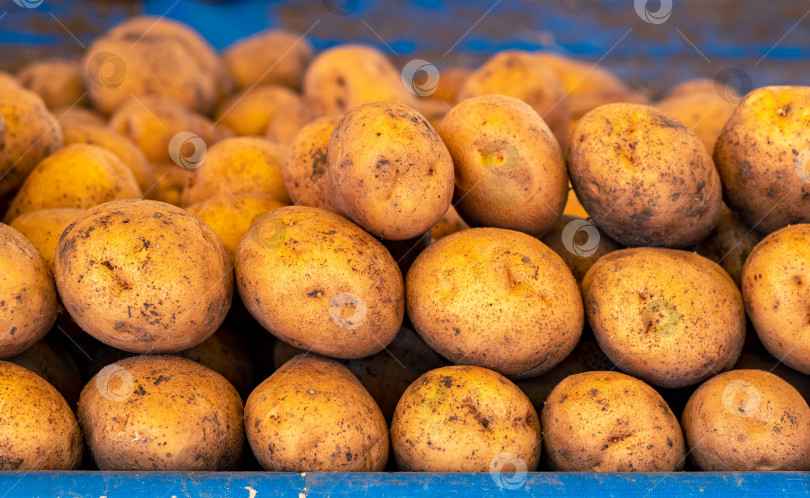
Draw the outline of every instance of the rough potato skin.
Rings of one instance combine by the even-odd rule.
[[[543,442],[546,455],[552,469],[557,471],[614,472],[668,472],[682,469],[685,457],[684,439],[677,418],[662,397],[652,387],[637,379],[615,371],[594,371],[569,376],[554,388],[545,403],[542,412]]]
[[[798,224],[778,230],[761,241],[752,251],[745,263],[742,276],[742,290],[746,311],[761,341],[769,352],[789,366],[806,374],[810,374],[810,324],[807,313],[807,304],[810,297],[810,224]]]
[[[454,206],[465,221],[472,225],[512,229],[540,236],[547,232],[563,211],[567,199],[568,177],[562,152],[550,129],[532,107],[517,99],[500,95],[487,95],[465,99],[449,111],[438,127],[438,132],[450,152],[455,168]]]
[[[396,464],[399,469],[406,471],[435,472],[505,472],[513,470],[506,465],[516,465],[514,460],[522,461],[529,472],[535,470],[539,464],[541,449],[540,422],[534,407],[518,387],[501,375],[491,370],[473,366],[449,366],[429,371],[421,376],[407,389],[397,405],[391,427],[391,441]]]
[[[594,224],[578,216],[563,214],[545,235],[540,240],[563,259],[578,283],[582,281],[588,269],[601,257],[613,251],[617,250],[622,247],[611,239]]]
[[[422,252],[408,271],[406,282],[406,300],[409,318],[417,332],[432,348],[453,362],[482,366],[512,377],[529,377],[546,372],[566,357],[578,342],[584,323],[583,308],[579,289],[573,276],[562,259],[535,238],[519,232],[494,228],[478,228],[461,231],[444,237]]]
[[[696,390],[687,403],[682,418],[682,424],[692,460],[702,471],[810,471],[810,408],[797,390],[776,375],[760,370],[733,370],[709,379]]]
[[[264,469],[271,471],[295,472],[332,471],[375,472],[384,470],[389,454],[388,428],[382,413],[372,397],[346,367],[333,360],[310,354],[303,354],[294,357],[256,388],[248,398],[245,409],[245,421],[247,437],[255,456]]]
[[[4,408],[0,414],[0,470],[6,471],[45,470],[73,470],[81,464],[83,448],[82,434],[75,416],[62,395],[42,378],[25,368],[5,361],[0,361],[0,404]]]
[[[55,265],[56,281],[64,306],[79,326],[100,341],[122,350],[139,353],[177,352],[198,344],[214,333],[223,321],[230,306],[233,290],[233,275],[224,246],[213,231],[202,221],[179,208],[158,201],[125,200],[107,203],[94,208],[66,229],[57,246]]]
[[[724,204],[718,224],[708,237],[695,247],[695,251],[701,255],[720,264],[732,278],[740,288],[743,268],[749,254],[762,238],[762,235],[747,226],[734,211],[732,211]]]
[[[218,471],[235,469],[239,462],[244,441],[243,402],[234,387],[221,375],[190,360],[169,356],[134,356],[109,365],[90,380],[81,393],[78,408],[78,416],[95,462],[100,470],[144,471]]]
[[[315,53],[310,42],[300,34],[283,30],[271,29],[238,40],[224,50],[223,62],[239,88],[246,88],[256,84],[278,84],[294,89],[300,89],[304,71]]]
[[[23,234],[5,224],[0,223],[0,300],[0,358],[8,358],[25,350],[44,337],[55,322],[59,308],[58,300],[51,270],[34,245],[26,239]]]
[[[788,86],[772,86],[755,89],[745,97],[728,120],[715,146],[714,159],[723,183],[724,198],[729,207],[738,213],[745,223],[766,235],[787,225],[810,222],[810,139],[806,131],[810,123],[810,87]]]
[[[733,366],[739,355],[745,338],[745,315],[739,290],[729,276],[719,265],[694,253],[664,248],[634,248],[615,251],[602,257],[588,270],[581,284],[586,314],[602,350],[622,370],[656,386],[674,388],[692,385]]]
[[[416,237],[431,229],[442,217],[450,205],[453,193],[454,172],[452,159],[446,147],[431,125],[416,111],[404,105],[390,102],[376,102],[362,105],[346,113],[333,131],[328,147],[327,190],[331,195],[337,210],[377,237],[394,240],[402,240]]]
[[[64,230],[87,211],[85,209],[73,208],[57,208],[32,211],[15,218],[9,225],[16,230],[20,231],[37,249],[48,264],[53,271],[55,253],[59,238]]]
[[[236,279],[240,297],[251,315],[276,337],[299,348],[338,358],[361,358],[378,352],[391,342],[401,326],[404,313],[404,288],[401,273],[394,260],[382,244],[367,233],[341,216],[321,209],[301,206],[290,206],[271,211],[255,222],[244,236],[237,252]]]
[[[302,127],[289,145],[283,167],[284,181],[293,204],[315,207],[335,211],[332,200],[325,192],[326,182],[325,176],[328,165],[327,156],[327,149],[332,132],[340,119],[341,115],[334,115],[319,118],[308,123]]]
[[[694,246],[708,235],[717,223],[721,213],[722,199],[720,179],[708,153],[695,134],[676,119],[652,107],[635,104],[610,104],[596,108],[580,119],[572,134],[568,155],[569,174],[577,197],[598,226],[612,238],[624,246],[660,246],[682,248]]]

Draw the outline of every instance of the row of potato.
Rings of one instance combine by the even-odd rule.
[[[439,80],[404,74],[374,47],[342,45],[316,54],[300,35],[275,30],[246,38],[219,54],[192,29],[175,21],[143,17],[123,22],[91,44],[81,62],[36,61],[14,76],[0,73],[0,192],[7,225],[0,224],[0,357],[0,469],[220,470],[255,467],[291,471],[335,470],[514,471],[527,470],[668,471],[691,467],[708,470],[806,470],[810,468],[810,350],[807,300],[810,277],[810,152],[808,87],[765,87],[742,97],[722,81],[700,80],[680,84],[655,104],[601,68],[546,52],[500,51],[476,69],[444,68]]]

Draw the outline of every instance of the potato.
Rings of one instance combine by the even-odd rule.
[[[19,188],[28,174],[42,160],[62,147],[64,143],[62,131],[53,115],[49,112],[41,98],[34,93],[22,88],[8,85],[0,91],[0,114],[4,119],[5,136],[0,151],[0,198],[9,197]]]
[[[55,388],[64,398],[72,410],[75,409],[83,386],[82,378],[77,363],[65,346],[56,341],[45,337],[21,353],[10,358],[7,361],[23,367],[40,376]]]
[[[341,216],[317,208],[295,206],[276,209],[259,218],[244,236],[237,252],[236,278],[239,295],[251,315],[276,337],[299,348],[338,358],[361,358],[378,352],[391,342],[401,326],[404,313],[404,293],[402,277],[395,261],[384,247],[370,235]]]
[[[724,200],[732,210],[736,211],[745,223],[766,235],[789,224],[810,223],[810,138],[805,131],[810,116],[810,87],[790,86],[770,86],[754,90],[743,99],[729,119],[717,141],[714,151],[714,160],[723,183]]]
[[[227,193],[217,195],[195,204],[188,206],[186,210],[206,223],[217,235],[222,241],[228,253],[231,264],[235,263],[236,252],[243,236],[254,223],[262,214],[284,206],[272,197],[262,193],[245,193],[232,195]]]
[[[711,378],[699,387],[688,401],[682,417],[682,423],[690,453],[690,458],[700,469],[708,471],[810,471],[810,408],[798,391],[776,375],[760,370],[734,370]]]
[[[27,240],[23,234],[5,224],[0,223],[0,266],[3,270],[0,274],[0,322],[3,326],[0,335],[0,358],[7,358],[23,352],[47,334],[56,319],[59,307],[52,273],[46,262],[31,242]]]
[[[95,462],[100,470],[153,471],[214,471],[235,469],[239,462],[244,438],[242,401],[234,387],[221,375],[190,360],[169,356],[137,356],[119,361],[102,369],[82,390],[78,408],[78,416]]]
[[[5,221],[9,222],[23,214],[44,209],[67,208],[77,208],[86,209],[113,200],[140,198],[142,193],[131,171],[115,154],[99,146],[84,144],[74,144],[67,146],[40,162],[28,176],[12,201],[5,216]]]
[[[513,229],[540,236],[549,230],[562,212],[567,199],[568,181],[564,159],[558,143],[541,117],[527,104],[517,99],[498,95],[487,95],[465,99],[451,110],[439,125],[438,132],[450,152],[455,168],[455,182],[454,205],[463,219],[472,225]]]
[[[656,386],[675,388],[694,384],[733,366],[739,356],[745,336],[745,314],[739,290],[725,271],[713,262],[694,253],[663,248],[636,248],[614,251],[600,258],[587,272],[581,284],[586,313],[596,338],[605,354],[622,370]]]
[[[293,204],[314,207],[335,211],[331,199],[325,195],[325,176],[328,165],[327,156],[327,148],[332,132],[342,116],[327,116],[313,120],[302,127],[290,143],[283,165],[283,173],[285,185]]]
[[[591,222],[580,217],[563,214],[551,228],[540,240],[563,259],[578,283],[582,281],[588,269],[601,257],[622,247],[601,231]]]
[[[409,317],[415,329],[429,346],[453,362],[482,366],[512,377],[530,377],[550,370],[571,352],[579,340],[584,321],[582,302],[576,282],[562,259],[535,238],[519,232],[493,228],[477,228],[463,231],[444,237],[421,253],[408,272],[406,282],[406,300]]]
[[[300,96],[286,87],[275,85],[263,85],[249,88],[225,100],[219,107],[216,113],[216,122],[233,131],[238,135],[249,136],[262,136],[266,135],[268,139],[281,143],[290,143],[298,131],[308,120],[308,112],[304,105]]]
[[[494,371],[474,366],[449,366],[427,372],[408,387],[397,406],[391,426],[391,443],[397,468],[406,471],[437,472],[505,472],[523,466],[523,470],[534,471],[538,466],[541,450],[540,421],[534,408],[526,396],[513,383]]]
[[[680,248],[693,246],[709,235],[719,220],[722,204],[720,179],[709,155],[695,134],[674,118],[652,107],[634,104],[609,104],[595,109],[584,116],[577,125],[572,136],[568,159],[569,172],[577,197],[598,227],[619,243],[626,246],[662,246]]]
[[[215,332],[222,322],[230,305],[233,288],[233,278],[224,246],[213,231],[199,219],[174,206],[154,201],[125,200],[107,203],[94,208],[64,231],[57,247],[55,263],[56,282],[65,307],[79,326],[100,341],[125,351],[161,353],[182,351],[198,344]]]
[[[371,472],[384,470],[389,454],[388,428],[379,408],[369,394],[347,368],[332,360],[315,355],[307,354],[294,357],[258,386],[248,398],[245,408],[245,422],[247,437],[254,454],[263,468],[272,471],[295,472],[333,471]]]
[[[451,205],[445,215],[430,231],[433,242],[441,238],[450,234],[470,228],[464,220],[459,215],[455,208]]]
[[[282,167],[285,151],[279,144],[257,137],[235,137],[221,141],[210,148],[183,191],[182,198],[182,206],[189,206],[220,194],[235,195],[245,193],[263,193],[271,196],[283,204],[290,204],[290,198],[285,186]]]
[[[457,95],[469,76],[472,72],[470,69],[459,66],[449,66],[440,71],[440,78],[438,83],[430,97],[453,105],[457,100]]]
[[[86,212],[86,209],[74,208],[58,208],[54,209],[46,209],[28,212],[11,220],[10,226],[20,232],[35,246],[46,262],[51,270],[53,270],[56,247],[60,236],[67,227]]]
[[[695,251],[705,257],[720,264],[732,278],[739,288],[741,285],[743,266],[749,254],[763,237],[740,220],[738,215],[724,204],[718,224],[708,237],[695,247]]]
[[[456,94],[456,101],[460,102],[471,97],[493,94],[498,94],[523,100],[536,111],[548,126],[560,144],[567,144],[570,116],[563,86],[552,68],[534,54],[520,50],[503,50],[490,57],[483,65],[469,75]]]
[[[294,89],[300,89],[305,68],[314,56],[312,44],[302,35],[285,30],[271,29],[238,40],[224,50],[223,62],[239,88],[247,88],[257,84],[272,84],[281,85]]]
[[[759,242],[749,255],[742,272],[742,293],[745,303],[745,308],[759,338],[770,353],[792,368],[806,374],[810,374],[810,339],[806,336],[810,326],[807,313],[807,303],[810,296],[810,245],[810,224],[800,224],[779,229]]]
[[[334,129],[328,146],[327,195],[331,195],[337,210],[376,236],[392,240],[406,240],[420,235],[431,229],[442,217],[450,205],[453,189],[453,162],[447,148],[435,131],[424,118],[412,109],[401,104],[389,102],[375,102],[357,107],[346,113]]]
[[[650,386],[639,380],[619,372],[595,371],[570,375],[554,388],[545,403],[542,412],[543,442],[546,454],[552,470],[570,472],[666,472],[682,469],[685,457],[684,440],[678,420],[662,397]]]
[[[57,390],[43,379],[27,369],[9,362],[0,361],[0,384],[4,385],[0,393],[0,403],[3,407],[0,417],[0,470],[28,471],[33,470],[72,470],[80,465],[82,458],[82,435],[74,415],[67,403]]]
[[[48,108],[52,109],[64,106],[71,106],[81,103],[85,95],[85,91],[81,71],[81,66],[78,62],[56,59],[34,61],[22,68],[18,75],[18,79],[21,85],[38,94],[43,100]]]
[[[656,103],[655,107],[676,118],[696,134],[710,154],[713,150],[715,144],[725,124],[736,108],[735,103],[714,92],[698,92],[669,97]]]
[[[52,113],[57,119],[63,131],[69,130],[71,127],[87,125],[101,127],[106,127],[106,119],[99,113],[93,110],[84,107],[76,106],[63,106],[52,109]]]
[[[381,51],[371,46],[351,44],[344,44],[324,51],[314,58],[305,73],[302,87],[305,100],[311,109],[313,117],[341,114],[362,104],[379,101],[388,101],[399,102],[412,107],[416,105],[415,96],[408,91],[403,84],[401,74]]]

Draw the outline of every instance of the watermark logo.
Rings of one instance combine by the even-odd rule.
[[[88,73],[92,81],[98,85],[107,88],[117,88],[122,84],[126,76],[127,68],[125,61],[119,56],[114,53],[106,51],[102,51],[95,54],[90,60],[88,64]]]
[[[21,7],[28,9],[35,9],[40,6],[43,2],[43,0],[33,0],[35,1],[27,0],[13,0],[15,4]]]
[[[660,5],[657,11],[650,11],[648,8],[648,0],[635,0],[634,5],[635,11],[639,18],[648,23],[653,24],[663,24],[670,18],[673,6],[672,4],[672,0],[660,0]]]
[[[502,139],[495,139],[488,143],[480,152],[481,156],[481,160],[485,168],[498,174],[507,174],[516,169],[520,159],[520,157],[516,147]]]
[[[799,177],[806,183],[810,183],[810,146],[800,151],[797,155],[794,160],[794,168]]]
[[[719,72],[714,78],[715,88],[720,97],[728,102],[736,104],[740,102],[746,94],[748,94],[753,88],[753,80],[746,72],[741,69],[733,67],[726,67]]]
[[[582,219],[574,219],[567,223],[562,232],[561,236],[564,247],[572,254],[582,258],[586,258],[595,254],[598,249],[600,241],[600,234],[598,228],[589,221]],[[586,240],[582,241],[582,236],[578,237],[579,234],[584,234]]]
[[[102,396],[112,401],[117,402],[125,401],[132,395],[134,388],[134,379],[131,373],[119,365],[114,363],[103,368],[96,376],[95,383],[98,390]]]
[[[742,380],[734,380],[725,387],[722,394],[722,401],[726,410],[735,415],[743,417],[750,417],[754,415],[758,409],[761,399],[760,393],[753,385],[746,381]]]
[[[438,86],[440,78],[440,74],[436,66],[429,62],[421,59],[415,59],[408,62],[403,68],[401,74],[401,80],[406,89],[415,96],[426,97],[432,95],[436,90]]]
[[[254,222],[249,229],[253,240],[260,246],[266,249],[273,249],[278,247],[284,242],[287,228],[287,226],[280,217],[271,215],[261,222]]]
[[[173,136],[169,144],[169,154],[173,162],[179,166],[188,169],[195,169],[200,166],[207,152],[207,146],[204,140],[197,134],[190,132],[180,132]]]
[[[682,321],[680,312],[672,305],[662,299],[655,299],[647,303],[642,310],[642,321],[649,327],[655,326],[656,333],[662,337],[668,337],[673,335],[677,330]]]
[[[358,0],[322,0],[324,7],[332,13],[341,16],[348,16],[352,14],[357,10],[359,2]]]
[[[511,453],[502,453],[496,457],[491,461],[489,470],[490,476],[495,484],[501,489],[514,490],[523,487],[528,475],[528,468],[526,462],[518,456]]]
[[[342,292],[334,297],[329,304],[329,312],[331,320],[338,325],[347,329],[355,329],[361,326],[364,322],[368,311],[366,304],[361,298],[354,294],[347,292]]]

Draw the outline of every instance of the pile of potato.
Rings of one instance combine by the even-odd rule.
[[[438,85],[425,91],[423,80],[405,81],[399,69],[374,47],[344,44],[318,53],[298,34],[274,30],[250,36],[218,54],[194,29],[172,20],[140,17],[126,21],[92,43],[80,62],[46,60],[31,63],[16,75],[0,74],[0,311],[0,469],[197,470],[507,472],[536,471],[810,470],[810,118],[810,87],[760,87],[744,97],[710,79],[684,82],[655,103],[601,68],[548,52],[500,51],[478,68],[444,68]]]

